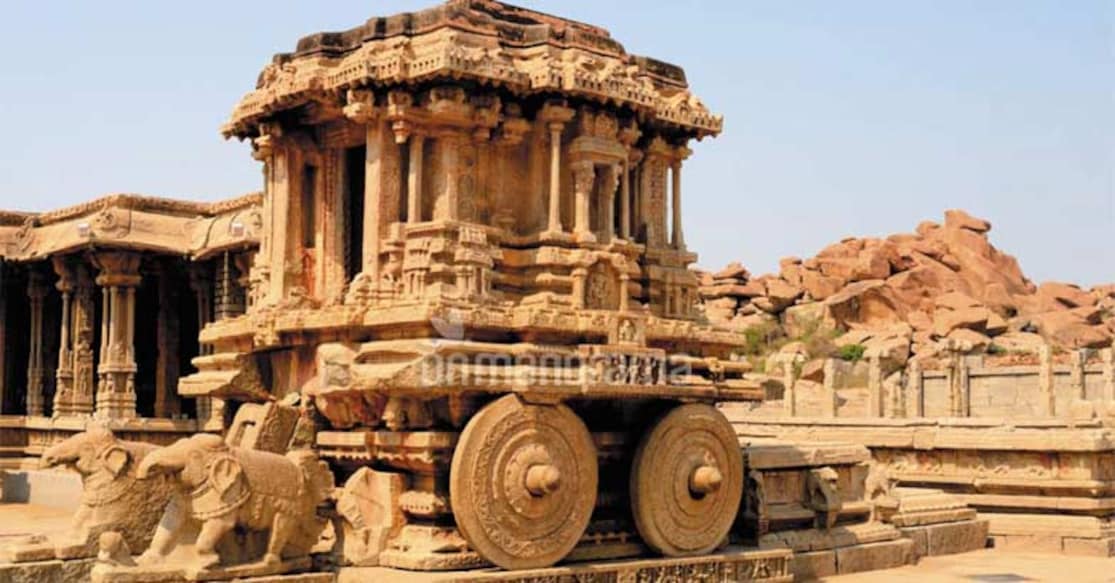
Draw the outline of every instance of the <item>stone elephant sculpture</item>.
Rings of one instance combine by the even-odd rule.
[[[144,480],[159,475],[170,475],[182,495],[169,505],[149,547],[138,560],[141,565],[161,564],[182,540],[191,520],[201,525],[194,545],[203,569],[230,563],[230,557],[219,556],[218,545],[222,538],[236,527],[266,536],[266,551],[262,558],[264,564],[279,564],[283,559],[306,556],[317,540],[326,523],[315,515],[317,506],[327,499],[333,488],[333,477],[327,466],[310,451],[291,452],[286,455],[230,447],[218,435],[198,434],[148,455],[139,466],[138,475]]]
[[[170,481],[164,477],[140,483],[137,476],[138,466],[157,446],[117,439],[110,430],[98,424],[92,424],[85,430],[47,449],[41,457],[40,464],[45,467],[67,466],[76,470],[81,476],[83,488],[78,509],[72,520],[70,531],[55,541],[55,557],[63,559],[96,556],[98,539],[103,532],[118,531],[131,548],[144,548],[148,545],[173,491]]]

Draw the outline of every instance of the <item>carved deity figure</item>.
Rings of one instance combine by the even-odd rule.
[[[610,268],[598,263],[588,272],[585,289],[585,308],[611,310],[618,309],[618,292],[616,284],[616,279]]]

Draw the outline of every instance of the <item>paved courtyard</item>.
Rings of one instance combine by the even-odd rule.
[[[63,532],[67,529],[73,514],[72,510],[55,508],[41,505],[0,503],[0,545],[17,538],[35,534],[44,534],[48,535]]]
[[[840,583],[945,582],[991,583],[1054,582],[1088,583],[1115,582],[1115,558],[1077,557],[1057,555],[1029,554],[989,549],[957,555],[927,558],[915,565],[889,570],[827,578],[826,582]]]
[[[918,565],[889,570],[828,578],[824,581],[835,583],[948,582],[984,583],[1060,582],[1085,583],[1115,582],[1115,559],[1033,554],[998,551],[991,549],[958,555],[923,559]],[[18,537],[33,534],[52,534],[64,532],[69,524],[71,511],[32,504],[0,504],[0,544]]]

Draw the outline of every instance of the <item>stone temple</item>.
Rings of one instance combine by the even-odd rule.
[[[756,408],[769,392],[738,354],[746,336],[706,320],[682,227],[682,172],[691,141],[720,134],[722,123],[690,90],[681,67],[626,52],[604,29],[488,0],[452,0],[420,12],[373,18],[351,30],[310,35],[266,66],[221,132],[248,142],[263,171],[263,192],[210,205],[119,194],[49,213],[0,213],[0,339],[0,465],[6,469],[5,498],[73,485],[73,521],[65,532],[0,539],[0,578],[19,580],[169,581],[242,579],[308,581],[406,580],[788,580],[889,567],[984,546],[988,525],[959,499],[932,488],[900,488],[862,444],[740,436],[720,407],[732,401]]]

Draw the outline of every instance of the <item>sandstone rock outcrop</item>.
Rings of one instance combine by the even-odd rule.
[[[781,260],[779,274],[754,276],[737,262],[713,274],[699,273],[706,315],[710,321],[738,329],[761,327],[768,338],[775,324],[785,339],[798,339],[820,331],[833,337],[845,335],[830,346],[864,345],[855,357],[891,355],[935,355],[947,345],[974,352],[1035,352],[1044,343],[1058,350],[1108,347],[1115,335],[1115,283],[1086,289],[1070,283],[1048,282],[1036,285],[1025,277],[1016,259],[994,247],[988,239],[991,223],[960,210],[948,210],[943,223],[924,221],[913,232],[881,238],[846,238],[821,250],[815,257],[803,260],[792,256]]]

